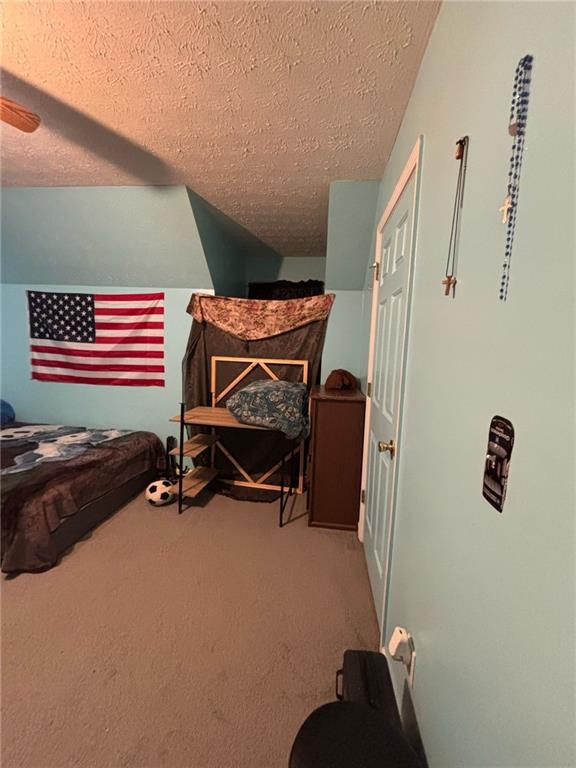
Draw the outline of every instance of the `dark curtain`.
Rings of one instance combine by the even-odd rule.
[[[183,395],[187,410],[202,405],[210,405],[210,360],[213,355],[223,356],[298,359],[309,360],[308,384],[317,382],[325,336],[327,320],[317,321],[276,336],[250,341],[241,339],[221,330],[210,323],[193,321],[183,365]],[[236,429],[220,429],[219,434],[223,444],[253,478],[257,478],[275,464],[293,445],[277,432],[271,432]],[[239,499],[270,501],[277,497],[279,493],[235,486],[215,482],[216,490]],[[243,365],[225,364],[218,367],[218,390],[220,391],[242,371]],[[244,479],[221,452],[216,452],[216,465],[224,478]],[[282,380],[296,381],[302,369],[295,366],[272,366]],[[240,389],[251,381],[267,378],[266,373],[257,367],[239,385]],[[266,481],[270,483],[278,483],[281,475],[278,471]],[[191,434],[210,430],[201,428],[190,428]],[[207,455],[203,460],[208,463]]]
[[[296,281],[279,280],[274,282],[259,282],[249,283],[248,288],[248,299],[273,300],[285,300],[320,295],[324,293],[324,283],[318,280]]]

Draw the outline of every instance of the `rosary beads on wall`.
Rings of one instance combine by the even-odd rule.
[[[500,288],[500,300],[506,301],[509,287],[511,262],[519,195],[519,187],[528,112],[529,97],[533,59],[533,55],[526,55],[518,62],[514,82],[508,131],[513,139],[508,175],[507,194],[503,203],[499,210],[502,214],[502,223],[506,224],[506,237],[504,258]]]
[[[513,137],[508,173],[507,194],[499,210],[502,215],[502,223],[506,225],[506,235],[499,295],[501,301],[507,301],[510,279],[510,273],[518,206],[520,178],[524,151],[533,61],[533,56],[528,54],[521,58],[516,69],[512,95],[508,134]],[[445,296],[456,296],[458,247],[468,153],[469,137],[465,136],[457,141],[455,158],[460,162],[457,182],[445,275],[442,281]]]

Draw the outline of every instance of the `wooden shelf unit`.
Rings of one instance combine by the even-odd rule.
[[[259,430],[266,430],[267,428],[261,426],[244,424],[238,421],[234,415],[226,408],[220,407],[199,406],[185,412],[184,417],[184,423],[189,425],[228,428],[235,428]],[[169,420],[173,422],[180,422],[180,416],[174,416]]]
[[[283,513],[287,499],[293,492],[300,494],[304,492],[304,464],[305,440],[303,440],[276,464],[257,478],[252,477],[222,443],[216,431],[219,428],[231,428],[247,430],[274,431],[266,427],[241,423],[227,408],[217,404],[240,384],[251,371],[258,367],[272,380],[280,380],[273,367],[279,365],[300,366],[303,384],[308,384],[308,360],[271,359],[267,358],[245,358],[212,356],[211,361],[211,398],[212,406],[199,406],[186,411],[182,402],[180,414],[171,418],[171,422],[180,423],[180,433],[179,447],[172,450],[170,454],[180,456],[180,468],[182,468],[184,457],[194,458],[210,447],[211,451],[211,467],[197,467],[172,486],[173,492],[178,495],[178,513],[182,513],[182,498],[197,495],[219,472],[214,466],[215,452],[219,449],[244,479],[240,480],[223,478],[224,483],[263,490],[280,490],[280,528],[283,524]],[[243,364],[245,369],[233,380],[219,391],[217,383],[218,364],[224,363]],[[299,459],[298,486],[293,488],[289,483],[287,490],[284,484],[284,469],[286,460],[292,461],[297,454]],[[198,435],[185,441],[185,425],[208,427],[212,430],[210,435]],[[266,482],[277,470],[281,470],[281,485]]]
[[[185,497],[193,498],[199,494],[218,474],[218,470],[208,467],[196,467],[195,469],[184,476],[182,482],[182,488],[180,492],[179,482],[174,483],[170,489],[173,494],[181,493]]]
[[[170,451],[170,455],[177,456],[183,455],[183,457],[194,458],[198,456],[217,442],[217,436],[213,435],[208,435],[200,434],[184,442],[182,453],[179,446]]]

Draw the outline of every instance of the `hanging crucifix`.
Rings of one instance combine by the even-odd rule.
[[[457,282],[456,274],[457,270],[457,257],[460,229],[461,213],[463,202],[464,186],[467,167],[467,161],[469,140],[469,136],[463,136],[456,144],[455,158],[460,162],[459,169],[453,214],[448,253],[446,265],[445,279],[441,281],[444,288],[444,295],[448,297],[451,293],[455,299],[455,290]]]
[[[441,282],[445,287],[444,291],[444,295],[447,296],[450,294],[450,290],[454,288],[455,290],[455,286],[457,282],[455,277],[451,275],[446,275],[446,278]]]
[[[510,209],[512,208],[512,199],[510,195],[507,195],[502,206],[498,209],[502,214],[502,223],[506,224],[508,222]]]

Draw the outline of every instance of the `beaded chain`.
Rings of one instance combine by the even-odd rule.
[[[533,55],[526,55],[519,62],[516,69],[510,113],[509,132],[513,139],[512,151],[508,175],[507,197],[501,210],[504,212],[503,222],[507,224],[505,252],[500,290],[500,300],[506,301],[508,293],[512,252],[518,202],[520,177],[528,112],[529,96],[533,59]]]

